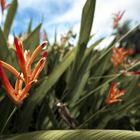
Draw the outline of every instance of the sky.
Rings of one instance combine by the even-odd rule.
[[[55,30],[57,30],[58,34],[64,34],[70,29],[72,29],[74,33],[79,33],[80,25],[80,21],[81,17],[82,9],[86,1],[87,0],[34,0],[18,0],[18,5],[19,3],[18,9],[15,20],[14,21],[12,29],[15,33],[16,34],[18,34],[22,32],[26,32],[30,19],[32,19],[33,23],[33,30],[39,23],[43,22],[42,31],[44,28],[47,32],[50,41],[53,43]],[[112,32],[112,14],[117,12],[120,11],[124,11],[125,9],[125,13],[122,20],[120,24],[124,22],[122,21],[129,20],[133,20],[133,23],[136,24],[140,22],[139,10],[140,6],[140,0],[97,0],[96,4],[95,15],[92,31],[92,34],[96,34],[96,38],[98,38],[102,36],[110,35]],[[12,0],[6,0],[9,2]]]

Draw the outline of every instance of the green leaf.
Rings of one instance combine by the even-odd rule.
[[[29,33],[30,34],[32,30],[32,20],[31,18],[28,26],[27,33]]]
[[[82,14],[81,24],[80,33],[78,44],[76,55],[76,57],[74,62],[73,71],[73,75],[75,72],[75,75],[78,71],[78,66],[80,63],[83,56],[88,42],[90,38],[90,34],[92,26],[94,15],[95,6],[96,0],[87,0],[87,1],[83,9]]]
[[[8,35],[9,35],[12,24],[16,13],[18,4],[17,5],[17,0],[13,0],[11,3],[9,8],[8,11],[4,25],[4,34],[6,39],[8,39]]]
[[[8,46],[4,35],[0,27],[0,59],[2,59],[2,60],[6,58],[8,55]]]
[[[118,130],[58,130],[54,131],[41,131],[29,133],[21,134],[19,134],[11,136],[1,137],[2,138],[5,140],[26,140],[24,139],[33,140],[61,140],[59,139],[64,140],[98,140],[140,140],[140,132],[136,131]]]
[[[33,96],[31,96],[29,101],[26,106],[26,107],[23,113],[24,117],[23,115],[24,120],[21,123],[22,127],[21,127],[23,130],[27,130],[28,128],[27,124],[29,124],[31,120],[32,116],[32,114],[36,106],[37,105],[44,99],[48,92],[55,84],[59,79],[60,77],[71,64],[73,62],[74,58],[75,48],[74,50],[68,53],[64,58],[60,64],[56,66],[56,67],[48,77],[48,79],[47,80],[43,80],[45,81],[34,91]],[[30,113],[29,111],[30,109]]]
[[[92,50],[93,52],[93,49],[99,45],[103,40],[103,38],[102,38],[98,40],[94,43],[88,48],[87,48],[85,53],[82,59],[82,63],[83,63],[91,52]]]
[[[27,38],[23,43],[25,49],[30,49],[32,51],[37,47],[35,46],[39,45],[40,33],[41,25],[43,24],[39,24],[33,31],[34,32],[31,32]]]
[[[42,126],[44,121],[46,117],[49,117],[49,122],[50,120],[53,126],[53,129],[58,129],[58,123],[54,114],[51,107],[50,106],[47,99],[45,100],[44,101],[40,110],[40,112],[38,117],[38,121],[37,121],[39,126],[40,124]]]
[[[74,50],[68,53],[64,58],[62,62],[58,65],[56,67],[49,76],[49,78],[45,81],[43,82],[40,88],[42,89],[45,88],[45,90],[40,91],[39,89],[39,92],[43,92],[38,94],[39,97],[43,97],[39,95],[40,94],[42,95],[45,91],[45,93],[49,91],[53,85],[57,82],[60,77],[70,65],[73,61],[74,60],[75,48]]]
[[[76,101],[80,98],[82,91],[83,93],[84,88],[87,83],[88,78],[90,73],[89,69],[90,69],[92,62],[93,53],[91,50],[91,52],[87,57],[80,69],[80,71],[79,71],[77,76],[76,77],[75,81],[70,84],[70,88],[68,88],[69,92],[67,92],[67,96],[66,98],[68,99],[70,103],[74,103]]]
[[[94,93],[100,89],[105,85],[111,82],[123,74],[121,73],[120,73],[115,76],[106,81],[102,84],[101,84],[93,90],[92,90],[87,94],[85,94],[85,96],[81,98],[81,99],[76,102],[78,103],[74,103],[73,107],[77,105],[81,102],[86,99],[90,96],[94,94],[92,93]],[[131,33],[138,27],[138,25],[136,26],[129,31],[125,34],[117,41],[109,48],[99,57],[93,65],[98,64],[111,50],[115,45],[125,38]],[[128,68],[128,71],[131,70],[140,64],[138,61],[137,63],[132,66]]]
[[[94,15],[96,0],[87,0],[87,1],[83,9],[82,14],[81,24],[80,33],[78,44],[80,47],[78,48],[86,47],[87,43],[88,42],[90,38],[90,34],[92,26]],[[84,44],[86,46],[80,46]]]
[[[48,38],[48,35],[45,29],[44,28],[43,33],[45,37],[45,41],[46,39],[48,43],[48,46],[50,46],[50,42]]]
[[[79,80],[79,73],[81,73],[81,64],[85,58],[91,51],[91,49],[88,51],[86,51],[87,44],[90,38],[90,34],[92,26],[93,19],[94,15],[95,6],[96,0],[87,0],[87,1],[83,9],[82,14],[81,24],[80,33],[78,44],[78,47],[76,47],[76,53],[75,60],[73,64],[72,71],[70,72],[70,76],[68,80],[67,90],[68,89],[70,89],[70,93],[73,88],[75,82],[73,81],[77,81],[78,78]],[[94,46],[95,48],[94,44],[92,47]],[[84,53],[87,52],[87,54]]]
[[[57,42],[57,29],[55,29],[54,40],[54,46]]]

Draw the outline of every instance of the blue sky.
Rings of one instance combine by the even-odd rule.
[[[33,28],[34,28],[41,22],[43,22],[43,27],[41,28],[46,30],[51,41],[52,42],[53,41],[55,29],[57,29],[58,33],[60,34],[64,34],[71,28],[76,33],[80,32],[79,31],[80,25],[80,21],[82,9],[86,0],[34,0],[18,0],[19,5],[17,14],[13,25],[13,29],[12,30],[18,34],[18,33],[22,32],[26,32],[30,19],[32,18],[33,22]],[[140,19],[139,12],[140,4],[140,0],[97,0],[96,7],[95,17],[92,32],[92,34],[96,33],[97,38],[100,36],[107,35],[111,34],[112,30],[112,13],[114,13],[120,10],[121,11],[125,10],[125,13],[123,18],[121,22],[125,21],[127,19],[132,19],[134,22],[135,20],[134,24],[139,23]],[[10,1],[12,0],[8,0],[6,1]]]

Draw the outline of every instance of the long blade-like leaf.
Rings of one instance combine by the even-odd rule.
[[[78,65],[80,64],[82,56],[83,56],[88,42],[90,37],[90,34],[92,26],[94,14],[96,0],[87,0],[87,1],[83,9],[81,23],[80,34],[78,44],[76,55],[76,57],[74,62],[73,71],[73,75],[75,72],[75,75],[78,70]]]
[[[9,9],[8,10],[7,16],[4,24],[4,34],[6,39],[8,39],[8,35],[9,35],[12,24],[16,13],[18,4],[17,5],[17,0],[13,0],[11,4],[10,5]]]
[[[23,41],[24,48],[29,49],[30,49],[32,52],[39,43],[40,33],[41,25],[43,24],[39,24],[33,31],[33,33],[32,31],[24,42]]]
[[[33,140],[61,140],[59,139],[64,140],[97,140],[140,140],[140,132],[135,131],[117,130],[60,130],[56,131],[40,131],[31,133],[19,134],[12,136],[7,137],[3,140],[26,140],[24,139]]]
[[[0,27],[0,59],[3,59],[8,56],[8,46],[6,40],[2,31]]]
[[[40,86],[34,93],[32,97],[30,97],[30,100],[27,105],[25,109],[23,114],[25,115],[24,118],[25,118],[23,122],[21,122],[22,128],[24,130],[26,130],[27,126],[27,124],[29,124],[33,112],[35,107],[42,101],[48,92],[54,85],[59,79],[60,77],[64,72],[71,64],[73,62],[74,58],[75,48],[74,50],[67,54],[64,59],[54,70],[49,76],[47,80],[44,80],[44,81]],[[29,111],[30,109],[30,113]]]

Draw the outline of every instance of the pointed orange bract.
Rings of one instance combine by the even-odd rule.
[[[8,96],[13,103],[17,106],[21,105],[22,102],[18,100],[17,101],[16,95],[16,91],[15,90],[10,83],[2,67],[0,65],[0,75],[2,83],[6,91]]]
[[[122,100],[118,98],[125,94],[125,90],[119,90],[116,83],[113,82],[111,85],[108,96],[105,102],[106,102],[106,104],[110,105],[114,103],[119,102]]]
[[[38,46],[35,50],[32,55],[30,55],[30,51],[28,50],[24,52],[21,44],[17,38],[15,38],[14,41],[15,44],[17,57],[19,66],[21,70],[21,73],[18,72],[15,68],[10,65],[6,63],[1,60],[0,61],[0,75],[2,83],[9,97],[14,104],[18,107],[22,104],[23,100],[28,96],[28,92],[34,83],[37,82],[37,79],[39,75],[44,67],[46,62],[47,53],[46,51],[44,52],[42,57],[36,65],[34,69],[35,70],[31,70],[31,65],[44,46],[48,43],[46,42],[45,42]],[[16,81],[14,89],[13,87],[10,83],[3,69],[4,68],[8,70],[17,78]],[[23,86],[23,81],[25,84],[24,88]]]
[[[18,78],[18,77],[24,81],[23,77],[21,76],[20,75],[18,71],[13,67],[5,62],[1,60],[0,61],[0,66],[1,66],[6,69],[10,71],[12,74]]]
[[[12,96],[12,93],[14,96],[14,91],[15,93],[14,89],[10,83],[7,77],[7,76],[4,71],[2,67],[0,67],[0,74],[2,83],[5,88],[5,89],[10,96]]]
[[[47,42],[46,41],[44,42],[36,48],[32,55],[31,56],[28,62],[27,63],[27,70],[28,72],[30,68],[32,63],[33,63],[34,60],[43,48],[46,46]]]
[[[18,39],[15,37],[14,39],[14,43],[16,48],[16,52],[18,60],[18,63],[21,70],[24,76],[25,80],[26,83],[27,81],[27,75],[26,68],[26,64],[24,56],[24,53],[22,49],[22,46]]]
[[[119,13],[113,14],[114,15],[113,20],[113,29],[117,28],[119,23],[123,16],[125,12],[126,11],[120,12],[122,11],[117,12]]]
[[[128,56],[128,55],[133,54],[134,50],[132,53],[132,50],[128,49],[128,50],[123,49],[125,48],[113,48],[112,51],[112,55],[111,60],[114,65],[114,67],[117,71],[119,65],[123,64],[125,60]]]

